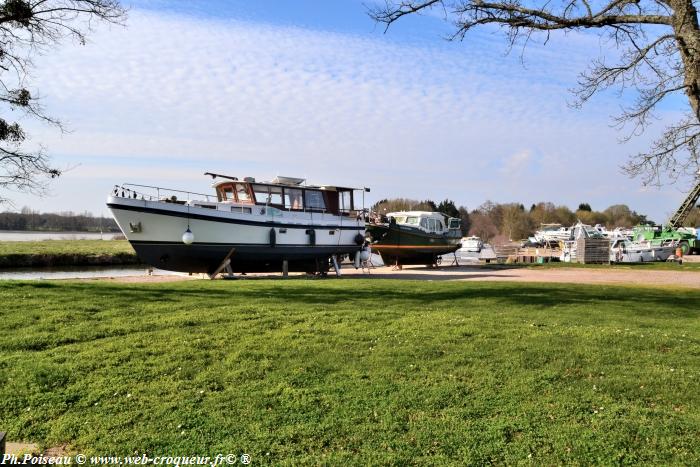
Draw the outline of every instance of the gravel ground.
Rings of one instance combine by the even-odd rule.
[[[571,268],[542,269],[517,267],[510,268],[504,267],[495,268],[475,266],[443,267],[433,270],[422,266],[406,266],[400,271],[396,271],[389,267],[372,268],[369,273],[347,266],[342,269],[342,277],[349,278],[430,280],[497,281],[597,284],[638,285],[696,288],[700,290],[700,271],[673,271],[628,269],[593,269]],[[196,274],[191,276],[181,275],[109,277],[86,280],[100,280],[124,283],[150,283],[202,279],[209,280],[206,276]],[[247,274],[243,279],[281,278],[281,274]],[[296,277],[300,274],[289,274]]]
[[[700,288],[700,272],[690,271],[672,271],[628,269],[586,269],[578,268],[532,269],[520,267],[509,268],[505,267],[493,268],[474,266],[446,267],[433,270],[420,267],[405,267],[400,271],[394,271],[387,267],[372,269],[370,273],[370,277],[425,280],[468,280],[564,283],[599,284],[615,284],[686,287],[691,288]],[[346,273],[353,276],[358,273],[353,270]]]

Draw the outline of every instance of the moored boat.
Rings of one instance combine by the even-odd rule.
[[[387,222],[367,224],[367,231],[372,249],[380,254],[385,264],[398,266],[416,264],[435,265],[441,255],[454,252],[461,247],[461,239],[460,218],[449,218],[443,214],[435,212],[415,211],[395,212],[386,214]]]
[[[240,180],[236,177],[207,173],[218,180],[213,185],[216,194],[209,195],[142,185],[128,184],[116,186],[108,199],[107,204],[120,228],[143,261],[157,268],[174,271],[214,273],[227,261],[234,272],[282,271],[285,261],[289,271],[326,272],[333,257],[356,254],[362,248],[365,232],[363,209],[358,207],[357,193],[369,190],[347,187],[306,185],[304,178],[278,177],[270,182],[258,182],[249,177]]]

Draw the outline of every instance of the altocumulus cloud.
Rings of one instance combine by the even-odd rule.
[[[65,120],[73,132],[62,137],[50,128],[32,127],[36,140],[45,143],[60,164],[77,165],[55,188],[56,199],[46,201],[43,210],[77,202],[81,208],[98,211],[110,183],[126,180],[157,182],[165,180],[200,191],[209,189],[200,174],[205,170],[266,178],[279,174],[305,176],[311,181],[373,186],[375,198],[390,196],[449,198],[472,207],[484,200],[535,202],[543,198],[570,204],[586,201],[575,196],[576,189],[613,181],[627,150],[616,145],[616,133],[608,127],[607,116],[615,112],[615,103],[579,113],[566,108],[567,90],[589,57],[571,55],[570,50],[532,49],[527,68],[518,65],[518,57],[504,57],[502,42],[487,35],[474,37],[472,44],[404,44],[378,33],[362,36],[228,19],[223,20],[133,9],[126,27],[100,28],[86,47],[66,46],[37,60],[36,82],[49,112]],[[525,148],[537,147],[538,161],[547,164],[547,170],[531,173]],[[615,183],[615,187],[630,192],[613,200],[634,203],[637,182]],[[529,179],[499,187],[497,181],[506,168],[511,176],[522,171]],[[83,190],[94,190],[94,204],[85,205],[87,196],[77,196],[79,183]]]

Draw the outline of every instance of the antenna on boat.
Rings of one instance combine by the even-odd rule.
[[[363,216],[364,216],[369,213],[367,213],[365,212],[366,208],[365,207],[365,194],[366,192],[370,192],[370,188],[366,187],[363,187],[362,194],[362,201],[363,207],[362,205]]]
[[[212,179],[214,179],[218,177],[230,179],[235,181],[239,181],[237,177],[220,174],[213,173],[209,172],[205,172],[204,175],[208,175],[212,177]]]

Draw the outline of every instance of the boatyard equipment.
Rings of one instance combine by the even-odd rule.
[[[661,226],[639,225],[634,230],[634,238],[638,241],[646,240],[658,245],[674,241],[677,242],[682,251],[683,255],[695,253],[700,253],[700,235],[697,234],[700,229],[689,227],[682,227],[684,223],[700,198],[700,171],[698,171],[698,178],[695,187],[690,191],[685,199],[665,225]]]

